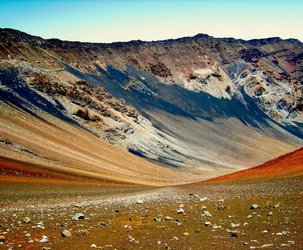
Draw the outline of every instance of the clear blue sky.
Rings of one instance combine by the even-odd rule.
[[[218,37],[231,37],[247,39],[277,36],[284,38],[296,38],[303,41],[303,0],[169,0],[91,0],[39,0],[0,0],[0,28],[14,28],[35,35],[41,36],[45,38],[59,38],[65,40],[72,40],[98,42],[125,41],[138,39],[145,40],[155,40],[191,36],[201,32]]]

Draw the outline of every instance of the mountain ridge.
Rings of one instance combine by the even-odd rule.
[[[303,130],[302,52],[302,46],[295,41],[273,38],[241,43],[238,39],[231,43],[229,39],[217,39],[204,34],[191,38],[153,42],[136,41],[127,43],[101,44],[45,40],[39,37],[31,37],[18,31],[0,30],[0,103],[11,105],[15,108],[21,108],[30,115],[39,117],[49,122],[60,114],[62,119],[91,133],[123,150],[144,158],[163,167],[194,174],[196,178],[205,179],[260,164],[265,161],[293,150],[302,146]],[[19,150],[11,146],[10,150]]]
[[[38,36],[32,35],[26,32],[21,31],[16,29],[8,28],[0,28],[0,38],[3,41],[11,41],[12,39],[11,35],[18,35],[18,39],[27,38],[27,42],[30,38],[39,40],[40,41],[44,40],[44,41],[52,43],[53,42],[58,43],[70,43],[92,45],[108,45],[131,44],[149,44],[164,43],[179,42],[183,42],[196,39],[211,38],[221,40],[225,42],[239,42],[251,44],[265,44],[271,42],[277,42],[284,41],[288,42],[295,43],[302,45],[302,41],[298,39],[294,38],[289,38],[283,39],[280,37],[275,37],[259,38],[247,39],[228,37],[217,37],[202,33],[197,34],[192,36],[187,36],[175,38],[146,41],[144,40],[138,39],[126,41],[104,42],[92,42],[63,40],[59,38],[45,38]]]

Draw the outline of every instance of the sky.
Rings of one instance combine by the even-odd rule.
[[[195,35],[199,33],[208,34],[217,37],[230,37],[248,39],[271,37],[278,36],[282,38],[296,38],[303,41],[303,0],[169,0],[66,0],[0,0],[0,27],[17,29],[27,33],[45,38],[58,38],[64,40],[94,42],[108,42],[138,40],[160,40]]]

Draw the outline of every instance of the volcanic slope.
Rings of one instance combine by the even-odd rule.
[[[10,29],[0,29],[0,61],[1,102],[12,104],[27,113],[41,118],[41,111],[56,122],[61,120],[82,128],[109,142],[119,148],[162,165],[172,167],[176,170],[195,174],[205,179],[262,163],[272,158],[296,149],[302,146],[302,54],[302,44],[299,40],[274,38],[247,41],[232,39],[219,39],[204,35],[173,40],[149,42],[135,41],[124,43],[100,44],[61,41],[57,39],[45,39]]]
[[[188,181],[188,176],[181,172],[158,166],[127,152],[122,151],[107,143],[88,131],[75,125],[66,122],[53,116],[45,114],[41,111],[39,117],[28,113],[21,109],[6,103],[1,103],[0,108],[1,115],[0,126],[0,159],[1,181],[13,182],[30,180],[34,177],[39,181],[63,180],[63,182],[74,181],[79,181],[99,183],[130,183],[150,185],[169,185]]]
[[[235,181],[253,180],[257,180],[281,178],[296,176],[303,176],[303,148],[297,150],[281,156],[277,158],[264,163],[258,166],[226,175],[218,177],[205,181],[207,183],[215,183]]]

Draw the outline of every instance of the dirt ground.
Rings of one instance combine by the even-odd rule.
[[[196,184],[159,188],[132,186],[107,186],[64,184],[14,183],[1,182],[0,187],[1,200],[0,221],[0,239],[3,243],[0,249],[143,249],[257,249],[261,248],[270,249],[303,249],[303,176],[271,180],[236,182],[224,184]],[[80,220],[73,220],[72,216],[82,212],[85,218]],[[60,233],[64,230],[69,230],[72,237],[63,237]],[[48,237],[48,243],[39,243],[43,235]],[[202,216],[202,211],[208,211],[212,217],[206,216]],[[257,204],[261,208],[251,209],[252,204]],[[23,222],[26,217],[31,218],[29,223]]]

